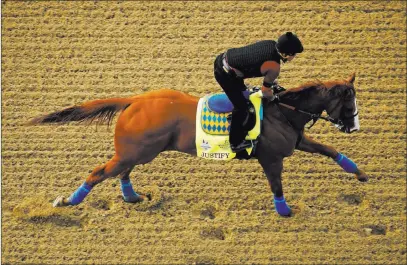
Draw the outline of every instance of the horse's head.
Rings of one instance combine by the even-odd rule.
[[[355,74],[352,74],[348,79],[344,80],[323,82],[319,81],[309,82],[300,86],[300,87],[290,89],[280,93],[279,95],[281,102],[295,107],[297,111],[307,115],[315,121],[320,118],[333,122],[340,131],[347,133],[352,133],[360,129],[359,123],[358,112],[356,102],[356,94],[354,86]],[[323,117],[321,114],[324,110],[328,113],[329,117]]]
[[[336,127],[341,131],[347,133],[351,133],[359,130],[360,128],[357,105],[356,100],[356,92],[353,84],[355,80],[355,74],[352,74],[348,79],[340,81],[333,81],[324,83],[327,89],[327,100],[325,105],[325,109],[329,116],[331,121],[334,122]]]

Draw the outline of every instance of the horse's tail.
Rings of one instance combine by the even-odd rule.
[[[70,107],[62,110],[38,117],[32,119],[29,123],[31,125],[49,123],[59,123],[63,124],[73,121],[83,122],[82,121],[90,120],[90,123],[95,120],[99,123],[107,122],[109,126],[114,117],[117,112],[125,110],[134,100],[134,98],[112,98],[110,99],[103,99],[86,102],[82,105]]]

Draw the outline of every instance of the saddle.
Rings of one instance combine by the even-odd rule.
[[[233,110],[233,105],[225,93],[218,93],[210,96],[208,100],[208,106],[213,112],[220,113],[225,113],[232,112]],[[249,99],[250,91],[243,91],[243,95],[244,95],[246,99]]]
[[[225,93],[216,93],[218,94],[213,94],[208,97],[202,113],[202,124],[204,131],[211,134],[222,135],[228,135],[230,132],[230,127],[234,106]],[[243,123],[245,130],[250,131],[255,126],[256,120],[256,116],[255,109],[252,102],[251,103],[249,99],[251,91],[243,91],[245,98],[249,100],[249,108],[253,111],[248,113],[249,116]]]
[[[233,110],[233,105],[224,93],[218,93],[205,96],[199,100],[196,118],[196,142],[197,152],[199,157],[219,160],[228,160],[236,158],[236,153],[231,152],[229,141],[229,136],[231,120],[231,114]],[[255,146],[257,142],[257,138],[260,134],[261,130],[261,122],[263,118],[262,95],[261,93],[246,91],[244,93],[245,97],[249,99],[253,107],[254,112],[249,114],[249,119],[245,122],[244,126],[248,133],[246,140],[252,142],[252,147],[246,148],[247,152],[250,156],[253,155]]]

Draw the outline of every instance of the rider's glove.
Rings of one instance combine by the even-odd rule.
[[[273,85],[270,87],[272,88],[274,93],[276,94],[280,92],[285,91],[286,89],[278,84],[277,81],[274,81]]]

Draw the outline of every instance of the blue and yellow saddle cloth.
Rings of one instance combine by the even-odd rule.
[[[233,153],[230,148],[229,139],[230,124],[227,118],[231,113],[233,109],[233,105],[224,93],[219,93],[217,94],[210,94],[200,99],[198,103],[196,118],[196,140],[197,156],[203,158],[219,160],[230,160],[236,157],[236,153]],[[246,140],[256,140],[261,131],[261,122],[263,118],[262,99],[262,95],[261,91],[258,91],[249,95],[249,91],[245,96],[249,98],[253,105],[256,111],[256,124],[252,130],[247,135]],[[246,149],[249,155],[253,150],[253,146]]]

